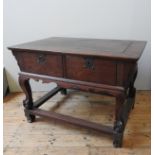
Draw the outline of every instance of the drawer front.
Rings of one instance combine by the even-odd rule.
[[[47,75],[51,76],[55,76],[62,77],[63,73],[62,68],[62,57],[61,55],[51,54],[38,53],[28,52],[15,52],[14,55],[15,55],[18,62],[19,66],[21,70],[22,71],[32,73]]]
[[[116,63],[111,61],[100,58],[87,57],[79,56],[75,56],[67,55],[66,58],[66,74],[67,78],[84,81],[100,83],[105,84],[115,85],[116,83]]]

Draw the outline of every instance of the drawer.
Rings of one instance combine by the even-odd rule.
[[[77,56],[67,55],[66,58],[66,77],[70,79],[72,79],[84,81],[100,83],[105,84],[115,85],[116,83],[116,63],[112,61],[103,59],[104,58],[97,58],[89,57]]]
[[[63,73],[62,66],[62,57],[61,55],[51,54],[47,54],[35,52],[36,53],[30,52],[14,52],[14,54],[18,62],[19,66],[21,70],[22,71],[32,73],[47,75],[52,76],[62,77]]]

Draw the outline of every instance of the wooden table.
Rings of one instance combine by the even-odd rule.
[[[67,38],[54,37],[18,45],[10,47],[9,48],[13,53],[17,61],[21,71],[19,74],[19,83],[27,98],[23,102],[25,115],[29,123],[35,121],[35,115],[42,116],[65,122],[113,135],[113,143],[115,147],[121,147],[122,145],[124,131],[130,110],[134,107],[134,103],[136,90],[134,84],[137,74],[137,61],[140,57],[145,46],[146,42],[144,41],[118,40],[96,39]],[[41,109],[39,107],[50,98],[60,91],[63,94],[67,95],[67,89],[73,89],[95,93],[112,96],[116,98],[115,115],[115,119],[113,127],[103,125],[77,118],[53,112],[49,112]],[[29,82],[30,79],[41,80],[46,83],[53,82],[57,83],[57,87],[52,90],[38,100],[34,102],[32,96],[31,88]]]

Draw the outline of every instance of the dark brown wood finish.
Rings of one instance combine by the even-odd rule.
[[[19,62],[19,66],[21,70],[22,71],[32,73],[34,73],[52,76],[62,77],[63,75],[62,58],[62,56],[57,54],[47,54],[42,52],[42,53],[29,52],[29,53],[25,51],[21,52],[18,52],[14,51],[13,53]]]
[[[146,42],[144,41],[123,40],[118,40],[102,39],[98,39],[78,38],[71,38],[55,37],[51,37],[53,38],[49,38],[22,44],[9,47],[10,50],[23,51],[23,50],[30,51],[40,52],[40,51],[44,52],[44,51],[52,53],[71,54],[84,55],[89,56],[87,55],[96,56],[110,58],[114,58],[121,59],[129,61],[130,60],[138,60],[145,46]]]
[[[67,55],[66,58],[66,78],[71,79],[73,79],[83,81],[99,83],[104,83],[112,85],[115,85],[116,83],[116,63],[112,61],[106,60],[102,58],[97,58],[86,56],[88,57],[80,56],[73,56]]]
[[[38,108],[39,107],[45,102],[56,94],[63,89],[61,87],[57,87],[53,89],[45,95],[36,101],[34,103],[34,108]]]
[[[141,55],[146,43],[147,42],[141,41],[117,40],[94,39],[64,38],[53,37],[55,38],[50,38],[14,46],[8,48],[13,52],[21,71],[19,74],[19,83],[25,94],[26,98],[23,102],[25,109],[25,114],[29,122],[33,122],[35,119],[35,115],[43,116],[62,121],[103,132],[113,135],[113,143],[115,147],[122,147],[123,135],[130,110],[134,107],[134,103],[136,90],[134,84],[137,74],[137,61]],[[114,126],[113,128],[105,126],[92,122],[52,112],[50,113],[37,108],[58,92],[61,91],[62,94],[67,95],[67,89],[75,89],[95,93],[108,95],[116,97],[115,118]],[[29,79],[40,80],[47,83],[50,82],[55,82],[58,86],[37,101],[33,102],[31,88],[29,83]]]
[[[113,134],[113,128],[108,126],[101,125],[97,123],[88,121],[81,119],[65,115],[56,113],[54,112],[48,112],[44,110],[38,109],[34,109],[36,110],[29,110],[28,113],[35,115],[48,117],[49,118],[57,120],[64,122],[70,123],[74,125],[76,125],[90,129],[91,129],[102,132],[109,134]]]
[[[80,81],[67,79],[53,77],[49,76],[45,76],[36,74],[25,73],[21,72],[20,74],[19,72],[19,76],[26,77],[33,79],[37,81],[40,79],[45,83],[53,82],[57,83],[57,85],[63,88],[69,89],[73,89],[85,91],[90,92],[102,94],[106,94],[111,96],[115,96],[115,97],[125,92],[125,89],[121,87],[116,86],[112,86],[101,84],[89,82]]]
[[[25,114],[25,115],[27,118],[28,122],[33,122],[35,120],[35,116],[28,113],[27,114],[27,110],[33,109],[33,101],[31,88],[29,83],[29,79],[28,77],[20,76],[19,77],[19,83],[22,89],[25,94],[26,97],[24,101],[23,99],[23,105],[25,109],[24,108]]]

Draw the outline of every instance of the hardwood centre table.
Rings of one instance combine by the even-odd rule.
[[[9,47],[16,59],[21,72],[19,74],[19,83],[27,98],[23,102],[25,115],[29,123],[35,121],[35,115],[42,116],[61,121],[81,126],[87,128],[113,135],[113,143],[115,147],[121,147],[122,145],[124,131],[128,118],[129,112],[134,106],[136,90],[134,84],[137,74],[137,61],[140,57],[145,47],[146,41],[122,40],[94,39],[80,38],[72,38],[52,37],[54,38],[49,38]],[[115,111],[115,119],[113,127],[108,126],[69,116],[53,112],[49,112],[41,109],[39,107],[50,98],[60,91],[62,94],[67,95],[67,89],[73,89],[95,93],[112,96],[116,98]],[[53,89],[44,96],[34,102],[32,97],[32,93],[29,81],[30,79],[41,80],[46,83],[53,82],[57,83],[57,87]]]

